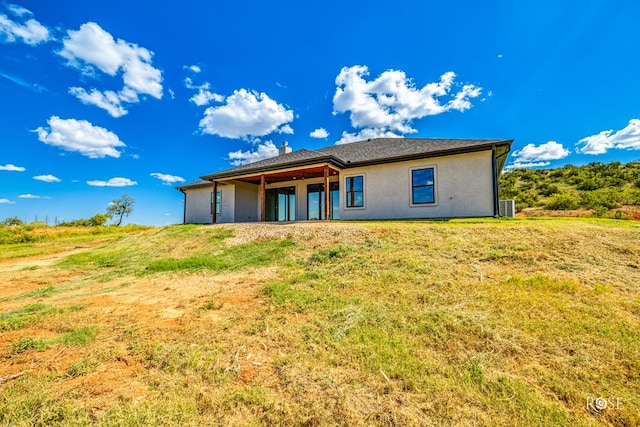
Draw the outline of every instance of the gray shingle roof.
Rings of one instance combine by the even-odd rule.
[[[433,154],[438,153],[473,151],[484,147],[489,148],[493,145],[503,145],[511,141],[499,140],[461,139],[436,139],[414,138],[377,138],[364,141],[326,147],[316,151],[331,155],[341,159],[344,163],[365,163],[389,160],[396,158],[403,158],[419,156],[428,157]]]
[[[434,157],[443,155],[488,150],[494,145],[506,147],[507,153],[513,140],[455,139],[405,138],[375,138],[346,144],[329,146],[316,150],[303,149],[207,175],[200,177],[205,180],[217,179],[307,165],[315,163],[328,162],[343,168],[352,167],[369,164],[386,163],[411,159]]]

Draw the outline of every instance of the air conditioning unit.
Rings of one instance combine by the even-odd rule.
[[[504,217],[515,217],[515,201],[513,200],[499,200],[499,216]]]

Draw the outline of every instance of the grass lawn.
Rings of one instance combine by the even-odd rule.
[[[629,221],[554,218],[546,219],[352,222],[194,226],[120,229],[116,231],[62,233],[58,228],[23,230],[0,241],[0,425],[176,425],[438,426],[459,425],[563,426],[640,425],[640,223]]]

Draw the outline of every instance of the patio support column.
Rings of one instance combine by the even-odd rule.
[[[266,184],[265,175],[263,174],[261,175],[260,190],[260,221],[265,223],[266,219]]]
[[[215,224],[217,221],[217,215],[216,211],[217,203],[217,181],[213,180],[213,187],[212,208],[212,224]]]
[[[329,212],[330,214],[329,203],[330,199],[329,178],[329,166],[325,164],[324,171],[324,218],[327,222],[330,218]]]

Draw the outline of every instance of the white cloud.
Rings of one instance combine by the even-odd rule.
[[[224,96],[214,93],[209,90],[210,85],[207,81],[203,85],[199,86],[192,86],[192,88],[198,89],[198,93],[192,96],[189,100],[198,106],[203,106],[209,104],[211,101],[222,102],[224,101]]]
[[[243,165],[279,155],[279,151],[272,141],[267,141],[262,144],[258,144],[256,149],[252,151],[244,151],[240,150],[228,153],[228,157],[232,165],[237,166]]]
[[[209,104],[211,101],[222,102],[224,101],[224,96],[210,91],[210,82],[205,82],[200,85],[196,85],[190,77],[186,77],[184,81],[185,87],[189,89],[193,89],[198,90],[198,93],[194,95],[189,100],[198,106],[203,106]]]
[[[180,182],[185,182],[185,179],[182,177],[168,174],[160,173],[151,173],[150,175],[162,181],[164,185],[168,185]]]
[[[16,203],[8,199],[4,198],[0,198],[0,204],[14,204]]]
[[[182,68],[184,68],[193,72],[194,73],[198,74],[199,73],[202,71],[201,67],[200,67],[197,65],[192,65],[188,66],[186,65]]]
[[[335,143],[338,145],[375,138],[403,138],[403,136],[383,129],[367,128],[355,133],[351,133],[344,131],[343,132],[340,139]]]
[[[326,129],[325,129],[321,127],[316,129],[309,134],[311,138],[323,139],[328,137],[330,135],[329,134]]]
[[[198,123],[203,133],[230,138],[242,138],[247,139],[253,136],[264,136],[274,132],[290,133],[294,131],[287,124],[293,120],[293,112],[270,98],[264,93],[250,92],[241,88],[225,99],[226,103],[220,106],[206,108],[204,118]]]
[[[631,119],[626,127],[618,131],[611,130],[603,131],[598,134],[586,137],[580,140],[576,145],[583,145],[576,150],[581,153],[595,155],[604,154],[610,149],[640,150],[640,119]]]
[[[119,187],[132,186],[137,185],[137,181],[133,181],[128,178],[115,177],[108,180],[109,181],[95,180],[87,181],[87,184],[91,186],[106,187]]]
[[[277,130],[278,133],[283,134],[294,134],[294,130],[292,129],[290,125],[286,124]]]
[[[352,67],[343,67],[336,79],[336,91],[333,98],[334,114],[350,112],[351,125],[355,128],[376,129],[376,133],[397,133],[402,134],[418,132],[412,126],[413,120],[454,110],[464,111],[472,107],[471,100],[481,94],[481,88],[471,84],[460,85],[454,83],[456,75],[451,71],[443,74],[438,82],[429,83],[421,88],[416,87],[412,79],[408,78],[402,70],[388,70],[370,82],[364,79],[370,74],[366,66],[354,66]]]
[[[546,161],[536,162],[523,162],[515,161],[515,162],[506,166],[505,165],[505,170],[510,170],[524,168],[545,167],[550,165],[550,162]]]
[[[48,121],[49,129],[43,127],[39,127],[33,131],[37,132],[39,140],[44,143],[50,145],[55,146],[67,151],[78,152],[90,158],[103,158],[107,156],[118,158],[121,153],[116,149],[119,147],[126,147],[125,143],[121,141],[117,135],[102,127],[96,126],[85,120],[67,119],[61,119],[56,116],[51,116]]]
[[[45,175],[38,175],[33,177],[33,179],[45,182],[50,182],[48,183],[57,182],[61,182],[61,179],[53,175],[49,174]]]
[[[569,150],[563,147],[563,145],[555,141],[548,141],[548,142],[537,146],[531,143],[527,145],[520,150],[517,150],[512,153],[512,157],[516,158],[517,161],[524,162],[539,161],[558,160],[566,157],[570,154]]]
[[[8,164],[4,165],[0,165],[0,171],[11,171],[22,172],[26,170],[26,168],[25,167],[21,167],[11,164]]]
[[[11,19],[6,14],[0,14],[0,42],[9,43],[20,41],[32,46],[51,40],[52,36],[47,28],[36,20],[30,17],[33,15],[29,10],[17,5],[10,4],[5,7],[21,22],[17,22]]]
[[[571,152],[561,144],[555,141],[548,141],[547,143],[536,145],[532,143],[528,144],[520,150],[515,150],[511,155],[513,162],[505,168],[509,170],[517,168],[545,167],[550,165],[550,160],[558,160],[567,157]]]
[[[29,194],[22,194],[18,196],[19,198],[28,199],[40,199],[41,197],[37,195]]]
[[[83,88],[75,87],[70,88],[70,93],[80,99],[83,103],[94,105],[104,109],[115,118],[127,113],[126,104],[139,103],[139,95],[149,95],[157,99],[162,98],[162,74],[160,70],[152,66],[151,61],[153,53],[144,48],[121,39],[115,40],[111,34],[105,31],[97,23],[89,22],[82,25],[78,31],[69,30],[66,37],[63,41],[63,48],[58,54],[68,60],[68,65],[80,69],[85,75],[94,75],[97,69],[111,76],[121,73],[124,86],[119,92],[109,91],[102,92],[97,89],[87,90]]]
[[[113,117],[117,118],[127,114],[128,112],[124,106],[122,105],[123,101],[121,97],[118,93],[111,91],[106,91],[102,92],[96,89],[92,89],[88,93],[84,88],[78,87],[69,87],[69,93],[79,99],[83,103],[87,105],[94,105],[105,110]]]

